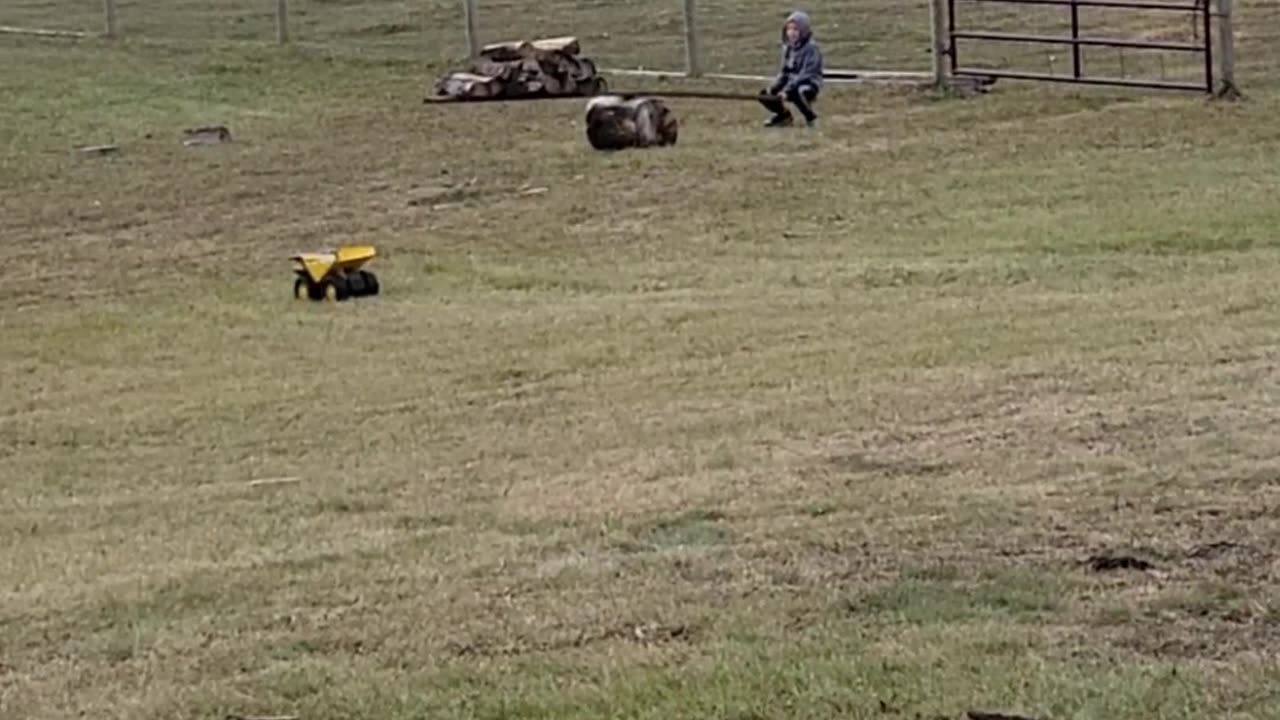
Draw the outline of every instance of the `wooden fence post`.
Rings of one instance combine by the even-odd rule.
[[[930,5],[931,33],[932,73],[933,83],[941,88],[947,81],[949,76],[949,68],[948,55],[950,51],[949,47],[948,24],[946,15],[947,9],[946,0],[931,0]]]
[[[474,58],[480,55],[481,49],[477,27],[477,13],[476,0],[463,0],[465,27],[465,34],[469,57]]]
[[[700,47],[700,38],[696,15],[696,0],[683,0],[685,32],[686,75],[693,78],[700,77],[702,73],[702,63]]]
[[[1238,97],[1239,91],[1235,84],[1234,71],[1235,58],[1234,53],[1234,34],[1232,17],[1233,5],[1233,0],[1217,0],[1217,4],[1219,44],[1219,77],[1220,87],[1216,94],[1220,96]]]
[[[277,0],[276,7],[276,36],[278,44],[285,44],[289,42],[288,19],[288,11],[287,0]]]
[[[107,38],[116,38],[118,35],[118,27],[115,0],[104,0],[105,30]]]

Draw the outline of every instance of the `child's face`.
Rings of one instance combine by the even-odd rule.
[[[800,34],[799,28],[797,26],[794,22],[788,22],[785,26],[784,30],[786,39],[788,42],[793,44],[798,41]]]

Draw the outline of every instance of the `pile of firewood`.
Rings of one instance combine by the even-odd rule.
[[[589,58],[580,56],[580,46],[574,36],[536,40],[498,43],[484,47],[478,57],[470,61],[465,71],[449,73],[436,81],[432,100],[486,100],[490,99],[579,96],[594,96],[608,89],[604,79],[598,76],[596,66]]]

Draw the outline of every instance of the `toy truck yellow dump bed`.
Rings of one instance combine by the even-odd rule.
[[[355,270],[376,256],[376,249],[371,245],[351,245],[338,247],[335,252],[337,264],[345,270]]]

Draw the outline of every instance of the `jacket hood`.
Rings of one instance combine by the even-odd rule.
[[[811,21],[810,17],[806,12],[800,11],[795,11],[789,15],[783,25],[782,34],[785,42],[785,30],[786,24],[794,22],[800,32],[800,42],[802,43],[808,40],[812,34]]]

